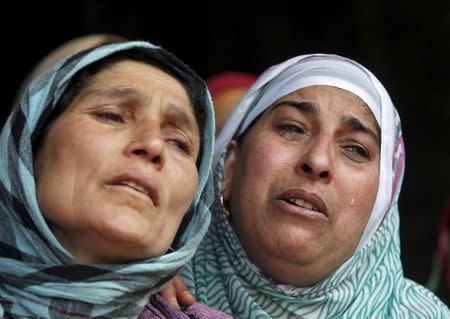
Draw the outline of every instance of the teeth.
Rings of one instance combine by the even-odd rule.
[[[120,184],[128,186],[140,192],[148,195],[148,191],[142,186],[133,182],[129,181],[124,181],[120,183]]]
[[[312,210],[316,211],[320,211],[319,210],[317,207],[310,203],[301,199],[288,199],[288,202],[292,204]]]

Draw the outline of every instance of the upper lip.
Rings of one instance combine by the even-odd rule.
[[[147,192],[148,197],[152,200],[154,206],[159,206],[159,192],[158,188],[156,184],[150,176],[144,174],[143,172],[139,171],[131,170],[133,171],[127,171],[113,178],[106,183],[109,185],[126,185],[122,182],[131,182],[136,184],[144,188]]]
[[[317,209],[318,207],[319,212],[327,216],[328,216],[328,213],[327,208],[323,200],[317,195],[313,193],[311,193],[299,188],[294,188],[296,189],[290,189],[281,194],[278,198],[278,199],[283,200],[296,199],[300,199],[310,203],[316,207]]]

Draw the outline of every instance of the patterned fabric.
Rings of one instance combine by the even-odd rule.
[[[147,304],[143,313],[139,317],[139,319],[189,319],[228,319],[232,318],[232,317],[216,310],[208,307],[202,304],[196,303],[184,309],[177,311],[163,298],[158,294],[154,294],[151,298],[151,303]]]
[[[211,227],[193,259],[183,270],[182,274],[189,288],[195,295],[198,301],[241,318],[450,318],[450,311],[437,297],[420,285],[404,278],[400,255],[398,199],[403,177],[405,156],[399,116],[383,86],[372,73],[354,61],[334,55],[315,54],[296,57],[266,70],[248,91],[229,118],[217,140],[213,163],[215,167],[216,197],[213,207],[213,217]],[[231,138],[243,132],[258,115],[279,98],[298,89],[313,85],[329,85],[341,88],[356,94],[369,106],[381,129],[380,178],[378,193],[374,207],[357,249],[352,257],[325,279],[311,287],[301,288],[273,283],[260,272],[257,266],[251,263],[245,253],[234,230],[228,220],[223,216],[219,200],[223,167],[224,151]]]
[[[214,123],[211,99],[202,81],[181,61],[174,59],[165,61],[166,67],[174,73],[187,76],[204,88],[198,95],[199,102],[205,110],[206,118],[202,133],[202,152],[199,158],[199,184],[192,204],[184,219],[181,234],[175,251],[159,257],[126,264],[108,265],[81,265],[61,246],[50,230],[39,209],[36,194],[36,186],[33,173],[32,138],[37,135],[70,81],[78,71],[90,64],[120,51],[131,49],[141,50],[155,56],[163,50],[149,43],[137,41],[110,45],[85,51],[62,60],[31,84],[20,102],[9,117],[1,133],[0,140],[1,155],[0,160],[0,317],[29,318],[89,318],[94,317],[117,318],[136,318],[144,308],[150,294],[158,290],[184,265],[190,260],[206,231],[210,221],[209,207],[212,202],[213,184],[209,173],[212,156],[214,133]]]

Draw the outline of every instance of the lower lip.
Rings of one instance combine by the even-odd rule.
[[[281,210],[286,212],[292,214],[296,215],[300,217],[304,217],[315,220],[320,221],[328,221],[328,217],[325,214],[312,210],[302,207],[290,204],[287,202],[283,200],[277,200],[278,205]]]
[[[107,187],[113,189],[126,192],[135,197],[146,201],[147,202],[153,205],[154,205],[153,201],[149,196],[134,189],[128,186],[122,185],[116,184],[118,185],[107,185]]]

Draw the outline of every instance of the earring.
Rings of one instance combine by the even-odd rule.
[[[230,212],[226,207],[224,204],[223,195],[222,193],[220,196],[220,201],[222,209],[223,214],[227,219],[230,215]]]

